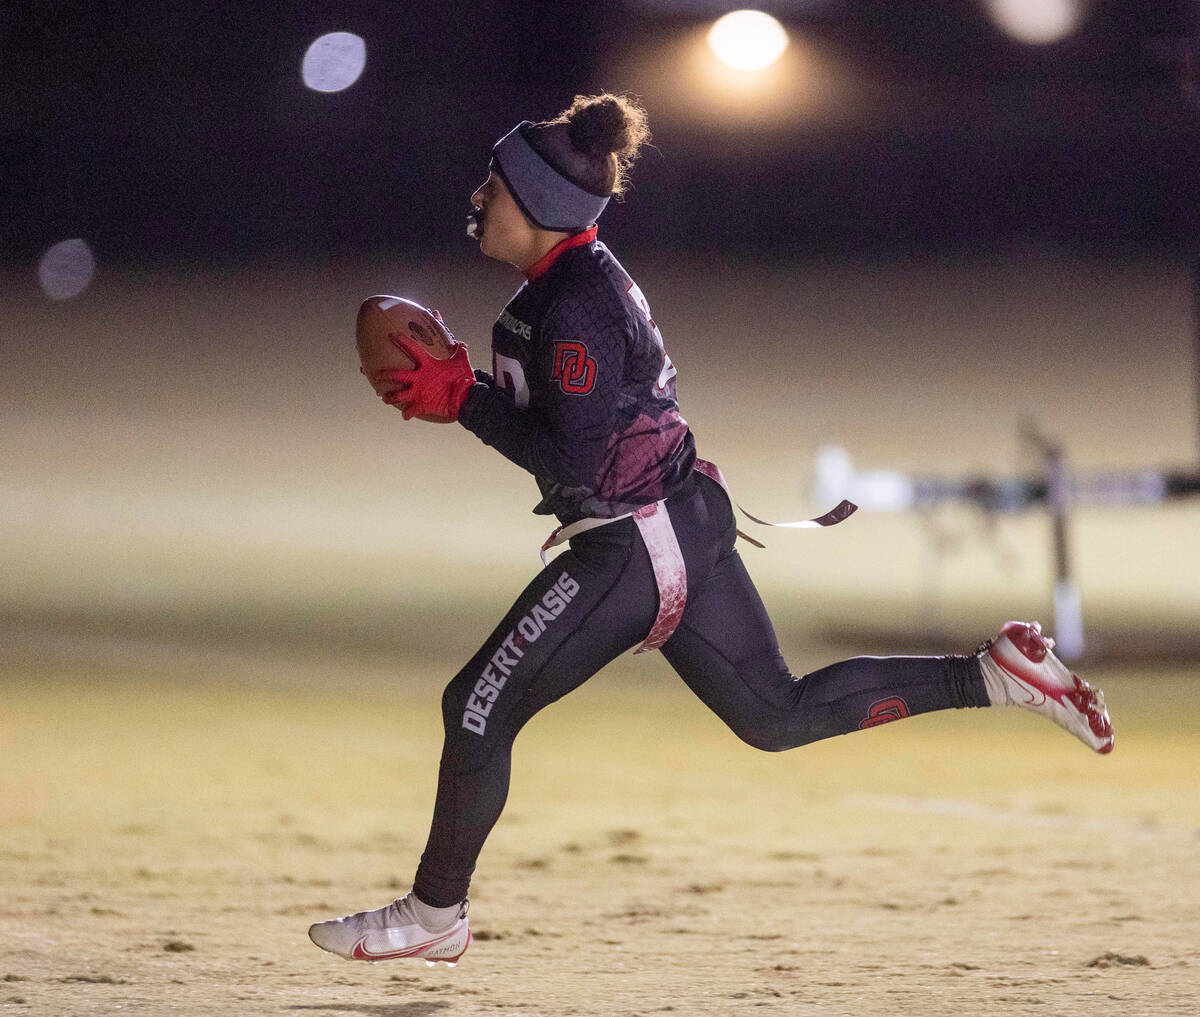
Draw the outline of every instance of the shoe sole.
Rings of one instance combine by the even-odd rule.
[[[1034,625],[1009,622],[987,651],[995,662],[1006,671],[1013,681],[1030,698],[1017,704],[1043,713],[1100,754],[1109,754],[1113,749],[1115,738],[1102,694],[1072,672],[1053,654],[1050,643]],[[1017,643],[1028,644],[1030,653],[1042,656],[1036,660]]]

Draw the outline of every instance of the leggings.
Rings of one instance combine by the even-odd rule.
[[[442,705],[445,734],[432,827],[413,885],[418,898],[433,906],[449,906],[465,898],[479,852],[504,807],[509,785],[511,750],[518,731],[540,710],[575,689],[612,660],[644,640],[657,614],[658,595],[649,557],[634,521],[626,518],[582,533],[528,585],[481,648],[445,688]],[[660,651],[692,691],[747,744],[768,751],[779,751],[912,715],[941,709],[989,705],[977,659],[973,656],[854,657],[797,678],[789,670],[779,650],[771,622],[736,549],[734,516],[725,490],[703,475],[693,473],[681,491],[666,502],[687,571],[687,605],[678,628]]]

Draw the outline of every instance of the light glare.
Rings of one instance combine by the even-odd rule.
[[[77,296],[86,290],[92,279],[95,268],[95,258],[88,244],[81,238],[71,238],[55,243],[43,254],[38,267],[39,282],[44,293],[53,300],[63,300]]]
[[[1059,41],[1074,32],[1079,26],[1084,13],[1082,0],[983,0],[989,15],[995,24],[1016,40],[1030,45],[1045,45]]]
[[[767,68],[778,60],[788,45],[788,36],[780,22],[769,14],[755,10],[737,10],[723,16],[714,23],[708,34],[708,44],[718,59],[729,67],[744,71],[755,71]]]
[[[319,37],[308,48],[302,60],[302,76],[305,84],[315,91],[330,93],[344,90],[356,82],[365,67],[365,42],[360,36],[346,32],[332,32]]]

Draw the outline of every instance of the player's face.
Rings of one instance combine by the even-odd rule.
[[[477,238],[484,254],[495,259],[510,262],[522,268],[536,231],[520,209],[500,176],[491,170],[486,181],[471,195],[470,202],[479,209]]]

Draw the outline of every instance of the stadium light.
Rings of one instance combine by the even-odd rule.
[[[707,19],[679,31],[677,25],[609,53],[604,70],[608,80],[620,81],[660,115],[761,137],[764,131],[793,130],[798,124],[843,121],[863,107],[864,89],[843,55],[800,33],[792,35],[774,63],[756,71],[738,70],[718,58],[708,38],[714,23]]]
[[[63,300],[77,296],[85,291],[91,282],[95,269],[95,258],[88,244],[81,238],[72,238],[57,242],[45,251],[40,260],[38,268],[39,282],[44,293],[53,300]]]
[[[301,71],[303,82],[312,90],[327,93],[342,91],[355,83],[365,67],[366,53],[365,42],[360,36],[347,32],[333,32],[321,36],[311,43],[302,60]]]
[[[778,20],[763,11],[745,9],[731,12],[718,19],[711,28],[707,37],[709,46],[716,57],[728,67],[742,71],[759,71],[771,66],[781,57],[789,42],[787,32]]]
[[[1017,41],[1032,45],[1045,45],[1060,41],[1074,32],[1079,26],[1085,13],[1084,0],[984,0],[984,5],[991,20],[1000,28]]]

